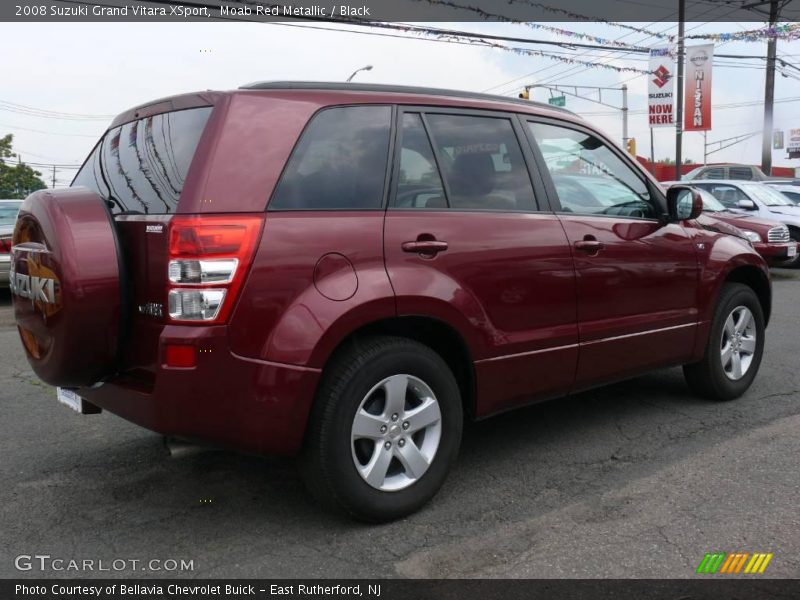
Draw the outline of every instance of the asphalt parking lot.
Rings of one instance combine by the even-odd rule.
[[[160,437],[109,414],[79,416],[55,401],[55,391],[37,380],[28,367],[13,324],[8,292],[0,292],[0,535],[0,577],[131,576],[254,577],[693,577],[706,551],[774,552],[765,577],[800,577],[800,359],[800,271],[774,271],[774,309],[760,375],[745,397],[730,403],[711,403],[690,396],[679,369],[670,369],[572,397],[516,411],[467,427],[458,465],[440,494],[421,513],[389,525],[367,526],[319,510],[308,497],[291,463],[214,451],[179,459],[169,458]],[[17,571],[15,557],[38,554],[68,560],[193,560],[192,572],[141,571],[141,565],[111,572]]]

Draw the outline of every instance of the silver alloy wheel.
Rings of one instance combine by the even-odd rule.
[[[356,469],[364,480],[371,486],[382,491],[396,491],[404,489],[418,481],[427,471],[434,459],[441,439],[441,413],[438,400],[429,386],[419,378],[405,374],[398,374],[387,378],[377,384],[364,397],[356,412],[351,431],[351,450]]]
[[[722,366],[727,377],[732,380],[739,380],[746,374],[752,363],[757,343],[757,334],[755,318],[749,308],[741,305],[732,310],[725,322],[721,336],[720,351]]]

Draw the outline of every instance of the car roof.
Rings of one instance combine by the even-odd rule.
[[[529,107],[534,106],[575,116],[573,112],[565,108],[539,102],[518,98],[461,90],[416,86],[342,82],[288,81],[264,81],[250,83],[240,87],[241,90],[315,90],[338,91],[388,93],[411,95],[447,97],[485,101],[496,101]]]
[[[130,108],[117,115],[107,129],[112,129],[127,122],[161,113],[190,108],[215,105],[222,97],[238,94],[289,94],[294,95],[308,93],[308,99],[317,103],[321,106],[346,103],[366,103],[373,102],[407,104],[429,104],[459,108],[474,108],[528,113],[534,115],[564,119],[577,124],[585,124],[586,120],[568,109],[530,100],[468,91],[409,86],[337,82],[289,81],[267,81],[247,84],[235,90],[219,91],[210,90],[169,96],[158,99]]]

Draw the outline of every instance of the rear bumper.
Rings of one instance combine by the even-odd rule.
[[[197,366],[190,368],[172,368],[159,364],[150,380],[128,376],[119,376],[95,388],[81,388],[78,393],[90,402],[123,418],[158,433],[205,442],[242,451],[263,454],[294,455],[300,450],[309,413],[320,374],[319,370],[243,358],[229,352],[225,327],[194,328],[165,327],[161,336],[161,347],[168,342],[194,345],[197,350]]]
[[[770,266],[777,265],[793,258],[788,256],[791,248],[797,249],[797,242],[787,242],[785,243],[757,243],[753,244],[754,248],[766,261]]]

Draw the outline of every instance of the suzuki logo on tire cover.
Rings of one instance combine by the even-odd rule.
[[[31,276],[17,273],[11,269],[9,276],[10,289],[12,293],[24,298],[28,298],[34,303],[38,301],[50,304],[55,304],[55,280],[50,278]]]

